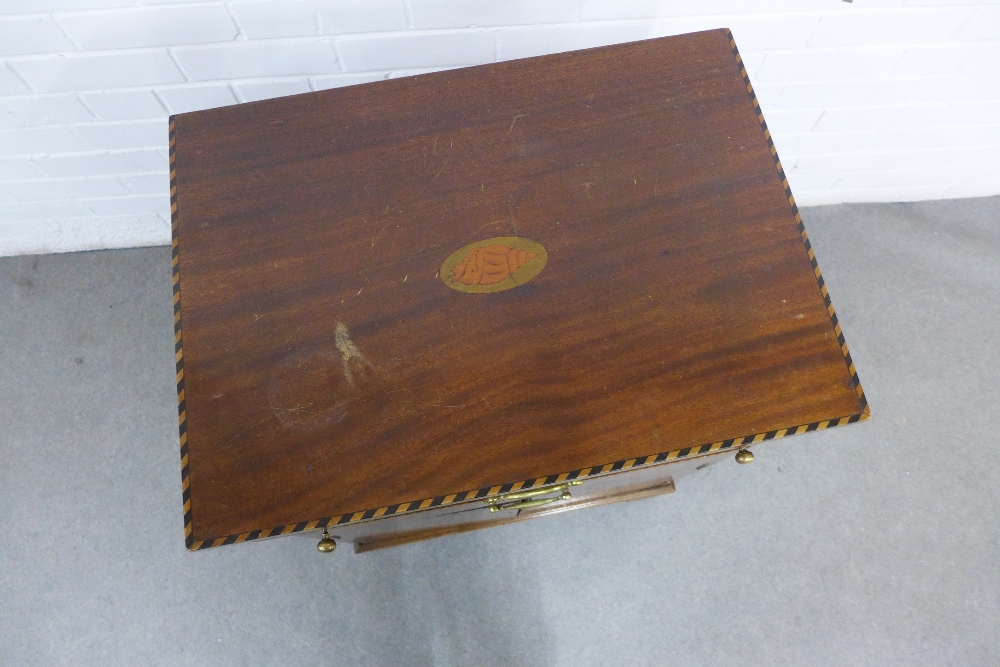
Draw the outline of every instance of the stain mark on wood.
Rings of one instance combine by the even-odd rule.
[[[340,353],[342,358],[344,379],[352,386],[354,385],[354,374],[351,368],[351,361],[357,361],[369,368],[373,368],[371,364],[360,351],[351,339],[347,326],[339,321],[336,326],[335,335],[335,346]]]

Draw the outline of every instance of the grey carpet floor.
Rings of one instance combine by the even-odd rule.
[[[1,259],[0,275],[0,665],[348,665],[465,666],[478,665],[831,665],[1000,665],[1000,272],[1000,198],[908,204],[834,206],[808,209],[803,214],[873,410],[871,422],[784,439],[758,449],[754,465],[719,464],[680,482],[674,495],[598,508],[361,555],[343,549],[328,557],[317,553],[311,537],[295,536],[190,554],[183,547],[173,368],[169,251],[163,248]]]

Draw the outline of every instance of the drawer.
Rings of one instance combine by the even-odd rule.
[[[731,460],[731,454],[722,453],[601,475],[580,480],[568,481],[466,502],[438,509],[336,528],[331,537],[340,541],[353,543],[356,552],[360,553],[407,543],[589,507],[650,497],[675,491],[674,480],[720,460]]]

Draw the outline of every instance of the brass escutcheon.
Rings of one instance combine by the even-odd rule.
[[[504,509],[521,508],[530,507],[572,497],[568,490],[571,486],[581,486],[581,481],[574,480],[555,485],[522,491],[518,491],[491,498],[484,499],[483,502],[491,506],[491,511],[498,511]],[[533,500],[539,496],[547,495],[553,493],[562,493],[556,497]],[[526,501],[532,505],[524,503],[519,505],[513,501]]]
[[[489,504],[493,504],[522,499],[531,498],[536,496],[568,490],[572,486],[579,486],[583,482],[574,480],[562,483],[556,485],[513,492],[485,499],[482,502]]]
[[[521,510],[541,506],[561,500],[567,500],[572,498],[570,491],[564,491],[561,495],[547,498],[540,498],[516,501],[508,503],[496,504],[490,507],[490,512],[497,512],[503,510]]]

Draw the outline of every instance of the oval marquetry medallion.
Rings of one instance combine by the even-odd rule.
[[[533,241],[518,237],[495,237],[467,245],[451,254],[441,266],[440,276],[445,285],[460,292],[475,293],[489,293],[502,291],[522,285],[539,274],[547,263],[547,253],[543,246]]]

